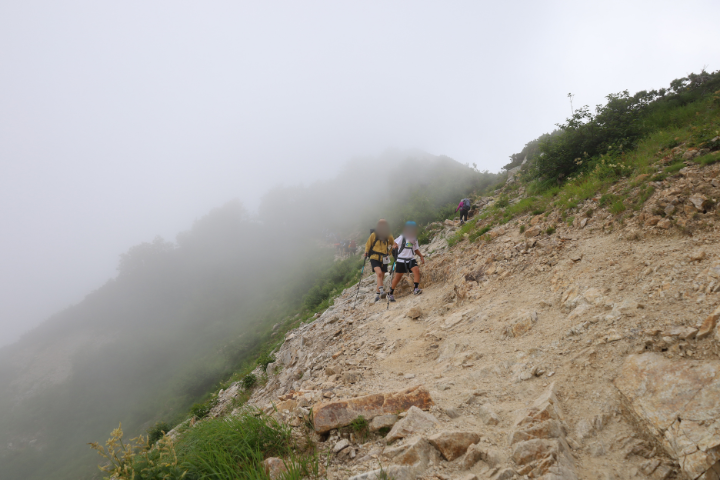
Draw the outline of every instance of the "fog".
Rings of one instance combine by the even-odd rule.
[[[549,130],[571,112],[566,94],[575,93],[574,105],[599,104],[608,92],[658,88],[694,70],[719,68],[720,29],[715,25],[720,9],[718,1],[674,2],[474,2],[196,2],[164,1],[68,2],[0,1],[0,345],[9,343],[55,312],[75,303],[115,275],[119,255],[130,247],[160,235],[169,241],[212,209],[236,198],[251,212],[256,212],[263,195],[276,185],[306,184],[336,176],[350,159],[377,155],[390,149],[418,149],[497,172],[528,141]],[[282,202],[261,214],[267,219],[281,219],[288,214]]]

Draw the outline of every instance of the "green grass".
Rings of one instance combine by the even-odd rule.
[[[625,211],[626,210],[626,206],[625,205],[622,201],[618,200],[618,201],[613,202],[609,209],[610,213],[616,215]]]
[[[695,162],[701,164],[699,165],[705,166],[720,162],[720,151],[718,151],[701,156],[694,159]]]
[[[122,432],[106,445],[105,456],[112,461],[110,468],[104,471],[121,480],[203,480],[268,479],[261,462],[269,456],[283,458],[289,470],[283,480],[306,478],[314,479],[319,478],[319,460],[312,445],[300,445],[293,438],[290,427],[262,413],[247,409],[236,416],[206,420],[186,429],[175,445],[167,436],[149,449],[144,449],[140,443],[122,441]],[[94,445],[95,450],[101,450],[100,446]]]

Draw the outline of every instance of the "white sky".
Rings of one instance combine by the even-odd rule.
[[[8,343],[52,313],[79,300],[114,274],[119,253],[158,234],[170,239],[210,209],[236,197],[256,208],[259,196],[276,183],[292,184],[332,176],[343,162],[356,156],[377,154],[389,148],[419,148],[497,172],[528,141],[551,129],[570,113],[567,94],[575,93],[574,106],[599,104],[609,92],[658,88],[693,71],[720,69],[719,1],[520,1],[512,2],[452,1],[276,2],[210,1],[65,1],[0,0],[0,327],[0,345]]]

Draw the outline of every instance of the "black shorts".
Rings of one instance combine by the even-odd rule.
[[[407,263],[399,261],[395,263],[395,269],[396,273],[411,273],[412,268],[413,268],[419,265],[417,263],[414,259]]]
[[[387,264],[385,264],[381,261],[380,261],[372,259],[370,261],[372,271],[374,272],[376,267],[380,267],[383,273],[387,273]]]

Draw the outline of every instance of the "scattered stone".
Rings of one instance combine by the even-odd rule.
[[[435,428],[439,426],[439,422],[432,414],[424,412],[416,406],[412,406],[407,412],[407,415],[396,423],[386,437],[387,441],[390,442],[424,432]]]
[[[701,339],[709,336],[716,327],[717,323],[720,318],[720,306],[715,311],[710,314],[704,321],[698,331],[696,337],[697,339]]]
[[[690,327],[678,326],[674,327],[668,331],[661,334],[664,336],[677,337],[683,340],[691,339],[695,337],[698,331],[698,329]]]
[[[440,453],[447,461],[451,461],[464,455],[470,445],[476,443],[481,439],[480,435],[474,432],[463,431],[457,432],[441,432],[429,437],[428,440]]]
[[[460,417],[460,410],[455,407],[451,407],[444,409],[444,413],[449,417],[453,419]]]
[[[282,459],[275,457],[270,457],[264,460],[263,460],[262,464],[266,474],[268,475],[271,480],[274,480],[282,476],[287,470],[285,463]]]
[[[511,468],[504,468],[503,470],[502,468],[494,478],[494,480],[509,480],[514,479],[516,475],[514,470]]]
[[[412,307],[406,314],[406,316],[414,320],[415,320],[422,316],[422,310],[418,307]]]
[[[537,312],[524,312],[518,315],[511,325],[506,328],[506,335],[512,337],[518,337],[529,331],[537,321],[538,317]]]
[[[343,383],[349,384],[353,384],[358,382],[360,379],[360,373],[353,371],[349,371],[351,372],[346,372],[342,374],[342,379]]]
[[[524,232],[524,236],[527,238],[535,237],[541,233],[541,229],[537,226],[531,227],[533,228],[528,229]]]
[[[708,209],[712,208],[712,201],[708,199],[708,198],[701,194],[696,194],[689,197],[688,200],[698,211],[703,212]]]
[[[640,467],[640,471],[647,476],[651,475],[661,463],[659,459],[653,458],[642,463]]]
[[[384,415],[380,415],[375,417],[370,421],[369,426],[370,431],[377,431],[384,428],[391,428],[399,419],[398,415],[392,414],[388,414]]]
[[[664,218],[657,222],[657,227],[666,230],[672,227],[672,221],[666,218]]]
[[[689,256],[690,260],[693,261],[698,262],[702,260],[706,257],[706,252],[703,250],[699,250],[692,252]]]
[[[412,468],[405,466],[392,465],[387,467],[356,475],[349,478],[349,480],[384,480],[388,479],[401,480],[415,480],[416,476]]]
[[[478,480],[478,477],[474,474],[470,473],[466,473],[457,478],[459,479],[457,480]]]
[[[336,443],[333,448],[333,453],[337,453],[348,447],[350,444],[349,440],[345,439],[342,439]]]
[[[340,367],[331,365],[325,368],[325,374],[328,376],[336,375],[341,373],[341,371]]]
[[[461,462],[461,465],[463,469],[467,470],[471,468],[479,461],[483,461],[491,468],[493,468],[500,464],[504,463],[505,459],[498,449],[486,447],[477,444],[471,444],[468,448]]]
[[[417,472],[425,470],[433,455],[437,456],[437,452],[433,449],[428,440],[422,437],[416,437],[409,440],[406,444],[396,447],[386,448],[383,452],[384,455],[392,458],[394,464],[399,465],[411,466]]]
[[[402,391],[382,394],[376,394],[353,398],[343,401],[318,404],[313,407],[313,419],[316,432],[321,433],[350,424],[353,420],[362,415],[365,419],[370,420],[377,416],[404,411],[412,407],[422,412],[420,409],[429,409],[434,403],[428,391],[422,386],[415,386]]]
[[[478,414],[482,420],[485,425],[498,425],[501,421],[501,419],[488,403],[483,405],[478,408]]]

